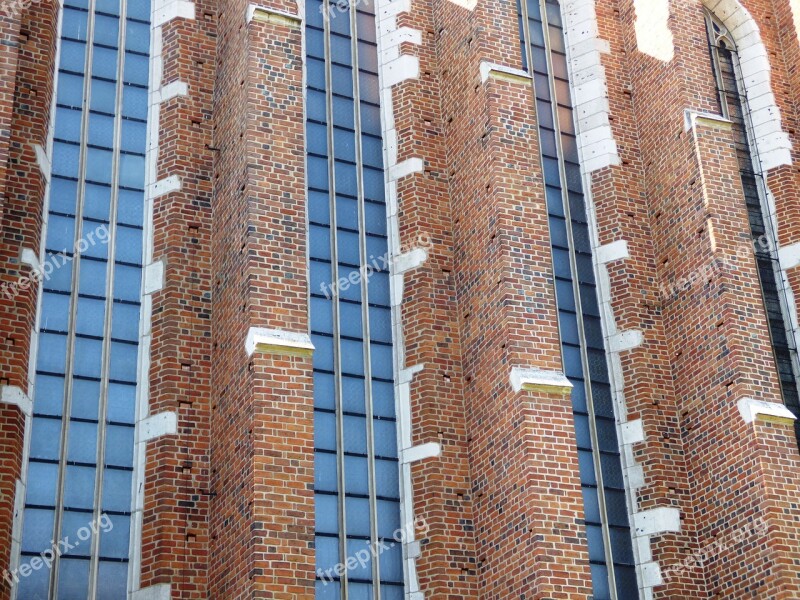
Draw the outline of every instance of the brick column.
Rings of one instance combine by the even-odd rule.
[[[43,205],[49,173],[47,142],[51,110],[58,8],[55,2],[43,1],[30,8],[4,7],[0,13],[0,34],[4,43],[0,46],[0,572],[9,567],[14,549],[12,541],[19,542],[21,534],[19,516],[25,493],[22,469],[26,416],[30,416],[32,388],[29,373],[31,355],[35,350],[35,318],[40,278],[38,274]],[[0,585],[0,598],[7,598],[10,591],[5,580]]]
[[[210,497],[209,432],[211,392],[211,253],[212,135],[211,106],[216,48],[215,2],[199,0],[166,22],[159,22],[160,11],[154,11],[153,36],[161,38],[160,49],[151,59],[162,68],[152,70],[154,75],[161,73],[161,81],[153,81],[149,149],[149,203],[153,205],[144,278],[146,296],[142,318],[152,320],[141,351],[149,354],[143,363],[149,366],[146,403],[148,412],[139,423],[139,442],[145,449],[140,588],[147,594],[158,590],[173,598],[208,598],[208,518]]]
[[[214,146],[218,149],[215,185],[216,206],[212,242],[214,284],[212,396],[213,400],[212,426],[211,583],[211,597],[314,598],[313,404],[311,346],[308,336],[306,238],[305,146],[303,112],[303,59],[301,21],[296,4],[288,1],[249,8],[245,2],[229,2],[220,16],[215,111],[217,118]]]
[[[417,0],[409,3],[377,2],[376,7],[384,120],[385,167],[388,174],[387,199],[394,284],[395,335],[394,344],[400,368],[396,390],[400,408],[400,424],[410,424],[410,431],[400,431],[401,451],[424,444],[439,443],[440,454],[402,467],[411,471],[411,489],[404,489],[405,507],[413,506],[413,516],[406,507],[405,519],[418,522],[417,535],[424,533],[416,563],[416,579],[411,573],[409,593],[420,591],[430,598],[456,598],[475,597],[478,588],[472,493],[469,466],[458,307],[453,270],[453,234],[448,191],[446,149],[443,132],[446,123],[440,109],[440,82],[433,10],[431,3]],[[414,545],[406,547],[406,553],[415,556]]]
[[[588,172],[589,214],[596,224],[596,240],[592,240],[594,259],[599,272],[598,287],[606,335],[606,346],[611,363],[623,465],[627,477],[635,557],[639,565],[640,586],[655,598],[703,597],[706,585],[700,572],[670,568],[698,548],[692,491],[680,431],[680,402],[673,384],[671,344],[664,324],[663,305],[672,292],[657,279],[657,253],[653,245],[654,227],[658,227],[647,200],[647,185],[631,88],[630,57],[625,51],[624,25],[616,3],[574,0],[566,5],[567,15],[575,14],[576,28],[566,28],[574,80],[585,86],[594,60],[599,62],[607,85],[606,95],[598,94],[594,103],[584,107],[580,101],[586,96],[573,91],[577,106],[579,138],[588,134],[590,145],[583,150],[583,166]],[[617,151],[616,159],[596,166],[591,151],[598,114],[607,104],[609,111],[609,131],[606,138]],[[680,531],[643,530],[635,528],[635,523],[659,514],[680,514]],[[598,33],[594,46],[600,59],[592,57],[582,34],[586,29],[586,12],[596,10]],[[590,84],[596,86],[601,76],[597,72]]]
[[[448,1],[433,4],[437,27],[443,114],[445,121],[455,251],[454,268],[462,341],[461,355],[466,379],[465,398],[472,480],[480,594],[489,597],[521,596],[586,598],[592,595],[573,420],[567,383],[562,374],[547,217],[530,78],[514,68],[520,65],[517,17],[514,4],[478,3],[473,12]]]

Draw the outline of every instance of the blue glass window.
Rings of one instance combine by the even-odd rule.
[[[364,273],[366,264],[385,264],[377,258],[388,254],[380,114],[378,102],[376,30],[372,3],[359,3],[342,10],[335,4],[311,0],[306,4],[308,200],[311,279],[310,316],[314,345],[316,549],[318,598],[373,599],[379,590],[383,598],[402,598],[404,586],[401,545],[393,539],[400,525],[397,425],[394,407],[392,341],[388,272]],[[334,568],[358,551],[385,540],[391,547],[339,575]],[[322,18],[321,8],[330,8],[330,18]],[[359,99],[354,97],[354,89],[360,89]],[[358,40],[355,54],[351,41]]]
[[[68,537],[82,543],[55,559],[52,566],[19,580],[17,598],[123,598],[128,586],[128,562],[134,434],[144,198],[144,167],[150,39],[150,0],[67,0],[63,12],[54,135],[54,146],[45,257],[52,269],[44,279],[33,405],[33,417],[20,565],[50,549],[53,541]],[[114,528],[92,533],[92,524],[106,523],[109,518]]]

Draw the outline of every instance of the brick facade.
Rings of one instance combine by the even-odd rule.
[[[570,73],[586,86],[574,90],[595,265],[642,598],[800,598],[800,454],[793,420],[783,410],[730,123],[718,116],[703,7],[757,25],[774,94],[777,159],[770,153],[765,170],[790,297],[800,299],[800,271],[791,248],[800,243],[800,73],[800,38],[790,0],[562,0]],[[438,443],[440,454],[411,463],[405,505],[418,523],[419,550],[406,546],[406,563],[425,598],[591,598],[592,586],[572,403],[564,383],[525,383],[525,373],[564,374],[535,99],[521,60],[515,1],[383,0],[376,3],[390,246],[396,258],[393,281],[396,388],[413,446]],[[305,335],[309,332],[303,20],[298,4],[288,0],[161,2],[155,7],[160,88],[185,84],[185,91],[159,101],[150,140],[152,220],[146,262],[163,264],[164,279],[147,293],[143,417],[175,413],[177,429],[142,444],[141,514],[132,587],[175,598],[311,598],[315,597],[313,350]],[[21,262],[22,249],[40,250],[47,183],[45,174],[56,52],[58,5],[42,0],[0,13],[0,383],[4,401],[22,397],[22,406],[0,403],[0,570],[13,564],[14,508],[24,465],[29,364],[35,351],[37,285],[16,284],[32,267]],[[647,27],[672,35],[646,44]],[[399,268],[422,248],[424,258],[405,270]],[[593,143],[607,150],[598,160]],[[0,598],[11,597],[4,581]]]

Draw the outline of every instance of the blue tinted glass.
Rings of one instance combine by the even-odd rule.
[[[137,345],[133,344],[118,342],[112,342],[111,346],[110,373],[110,378],[116,381],[131,382],[136,382],[137,357],[138,349]]]
[[[69,431],[68,460],[80,463],[96,463],[97,441],[97,425],[93,423],[89,423],[77,421],[71,421]]]
[[[108,421],[113,422],[132,424],[135,422],[135,411],[136,389],[134,385],[130,385],[119,383],[110,383],[108,391]]]
[[[104,261],[98,261],[87,259],[82,259],[80,265],[80,276],[79,289],[82,294],[93,295],[100,297],[105,297],[105,287],[107,263]]]
[[[66,332],[68,328],[70,297],[63,294],[49,293],[44,293],[42,297],[42,302],[40,324],[41,329],[53,331]]]
[[[75,232],[75,223],[74,218],[61,216],[51,215],[48,223],[47,232],[46,249],[59,252],[63,251],[71,252],[74,246]]]
[[[139,307],[138,305],[115,302],[113,306],[112,319],[112,337],[116,339],[131,341],[137,341],[139,334]]]
[[[73,369],[73,373],[78,376],[99,378],[101,369],[102,341],[100,340],[81,337],[76,337]]]
[[[128,20],[126,27],[126,49],[132,51],[143,53],[148,53],[150,44],[150,26],[149,24]]]
[[[83,512],[71,511],[68,510],[63,513],[62,530],[62,534],[66,537],[68,536],[72,542],[78,542],[70,551],[70,555],[74,557],[88,557],[90,553],[90,549],[92,534],[91,528],[88,526],[89,522],[90,516]]]
[[[123,226],[117,226],[116,255],[116,261],[125,262],[136,264],[141,264],[142,260],[142,230]]]
[[[78,301],[76,324],[76,332],[85,335],[102,337],[104,325],[105,307],[105,301],[103,300],[88,298],[80,298]]]
[[[120,0],[96,0],[96,11],[113,15],[119,15]],[[130,4],[135,4],[138,2],[133,0]]]
[[[63,410],[64,388],[64,377],[43,375],[39,374],[36,378],[34,404],[34,410],[36,414],[47,415],[61,415]]]
[[[98,114],[92,114],[89,118],[89,136],[88,143],[94,145],[111,149],[113,146],[114,122],[114,118],[110,116]]]
[[[42,333],[39,337],[39,348],[37,364],[37,370],[52,373],[64,374],[67,339],[65,335]]]
[[[60,73],[58,79],[58,103],[77,108],[82,106],[83,95],[84,77],[80,75],[64,73]]]
[[[111,151],[107,150],[92,148],[88,148],[87,153],[86,178],[91,181],[98,183],[111,183],[112,167],[113,156]]]
[[[127,14],[128,18],[149,22],[150,18],[150,12],[151,8],[149,0],[138,0],[135,2],[127,2]]]
[[[97,600],[114,600],[125,597],[127,592],[127,578],[128,566],[127,562],[111,561],[100,560],[98,567],[98,580],[104,583],[97,588]]]
[[[106,515],[101,525],[105,525],[100,530],[100,555],[105,558],[127,559],[129,555],[130,529],[130,517],[118,515]]]
[[[314,473],[315,477],[315,489],[321,491],[336,492],[338,488],[337,481],[336,456],[332,454],[320,452],[315,452],[315,459]]]
[[[115,268],[114,293],[114,298],[120,300],[125,300],[137,302],[140,300],[141,270],[139,267],[135,267],[116,264]]]
[[[338,539],[334,537],[320,536],[316,536],[315,540],[316,558],[316,569],[324,571],[334,568],[339,562],[339,552]]]
[[[88,591],[89,561],[64,557],[60,562],[59,577],[58,600],[74,600],[81,597],[87,597]]]
[[[120,153],[120,174],[119,181],[120,185],[131,188],[141,189],[144,185],[144,156]]]
[[[111,16],[97,15],[95,18],[94,43],[116,48],[118,46],[119,26],[119,19]]]
[[[143,193],[138,191],[120,190],[119,193],[117,218],[118,223],[139,226],[143,226],[143,216],[144,202]]]
[[[346,510],[347,534],[349,536],[370,537],[370,508],[368,499],[364,498],[347,497],[345,502]]]
[[[66,141],[76,142],[80,142],[82,111],[79,109],[71,109],[58,107],[57,111],[55,133],[54,132],[55,139]]]
[[[58,476],[58,465],[50,463],[43,463],[31,461],[28,467],[28,477],[26,491],[26,503],[30,505],[49,506],[51,507],[55,505],[57,478]]]
[[[29,577],[21,578],[17,586],[17,598],[47,598],[48,594],[48,589],[51,566],[47,564],[43,564],[41,568],[37,570],[32,570]]]
[[[57,460],[59,456],[61,433],[61,421],[57,419],[34,418],[31,430],[31,445],[30,454],[31,458],[38,458],[44,460]]]
[[[71,417],[78,419],[97,419],[100,397],[100,382],[95,380],[75,378],[73,380],[72,398]]]
[[[338,498],[336,495],[322,494],[315,494],[315,505],[316,531],[320,533],[336,534],[339,528],[338,509]]]
[[[86,466],[68,465],[66,470],[65,483],[65,494],[64,498],[65,506],[76,509],[89,509],[93,507],[96,472],[94,467]]]
[[[77,178],[78,174],[79,156],[80,151],[78,146],[71,144],[56,142],[53,145],[53,159],[52,174],[66,177]]]
[[[129,468],[133,466],[133,453],[134,431],[133,427],[111,425],[107,427],[106,446],[106,466],[126,467]]]
[[[146,149],[146,123],[124,119],[122,122],[121,143],[121,150],[136,153],[144,153]]]
[[[67,214],[74,215],[76,206],[77,182],[60,178],[54,177],[51,182],[50,195],[50,210],[53,212],[59,212]]]
[[[148,104],[147,89],[131,86],[125,86],[123,93],[123,108],[122,113],[125,117],[141,119],[143,120],[147,118]]]
[[[82,73],[84,69],[86,57],[86,44],[82,42],[62,40],[60,60],[60,67],[61,69],[77,73]]]
[[[34,509],[26,509],[24,517],[24,529],[22,541],[22,551],[34,553],[38,554],[51,547],[53,538],[54,514],[52,510]]]
[[[93,76],[108,79],[115,79],[117,72],[118,50],[115,49],[102,47],[96,45],[93,47],[92,66],[92,72]]]
[[[363,417],[346,415],[343,417],[344,439],[344,450],[351,453],[367,455],[366,419]]]
[[[111,114],[115,114],[116,90],[116,84],[113,82],[105,81],[93,78],[91,84],[91,106],[92,110]]]
[[[102,221],[107,221],[111,202],[111,188],[106,185],[100,185],[89,183],[86,186],[86,191],[83,200],[83,216],[92,219],[96,219]]]
[[[125,52],[124,79],[125,83],[129,83],[144,86],[148,86],[149,66],[149,57],[130,52]]]
[[[314,419],[314,430],[315,448],[336,452],[336,418],[334,414],[325,412],[315,412]]]
[[[102,507],[103,511],[112,511],[127,512],[131,510],[131,495],[132,471],[106,468],[104,472]],[[116,527],[116,522],[110,525]]]

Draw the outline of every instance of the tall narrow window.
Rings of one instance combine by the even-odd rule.
[[[798,392],[798,378],[799,368],[797,350],[787,315],[787,301],[777,254],[777,238],[771,223],[766,200],[766,186],[761,171],[752,134],[752,126],[745,94],[742,88],[742,80],[735,43],[722,23],[707,11],[706,22],[713,69],[718,92],[718,101],[721,114],[732,122],[735,146],[753,242],[763,300],[767,316],[773,351],[785,404],[796,415],[800,417],[800,396]],[[796,430],[800,436],[800,428],[796,425]]]
[[[387,250],[387,235],[374,6],[370,1],[349,4],[312,0],[306,3],[307,101],[307,168],[311,283],[310,312],[314,346],[316,552],[317,598],[399,600],[404,597],[402,547],[391,538],[400,523],[398,456],[393,383],[394,372],[388,271],[384,267]],[[335,568],[337,564],[350,565],[346,559],[371,546],[370,558],[343,572]]]
[[[572,401],[578,449],[592,579],[595,600],[626,600],[639,597],[611,389],[601,324],[577,145],[560,6],[556,0],[523,0],[518,6],[523,68],[532,73],[548,211],[564,369],[573,386]]]
[[[24,565],[62,540],[51,567],[43,565],[18,581],[16,598],[124,598],[127,593],[139,321],[149,60],[150,8],[149,0],[64,0],[61,34],[49,209],[47,216],[45,270],[43,289],[20,563]]]

